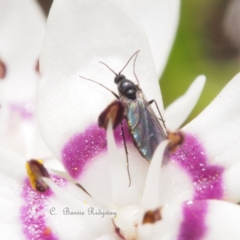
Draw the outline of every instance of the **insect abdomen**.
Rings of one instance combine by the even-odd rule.
[[[154,152],[161,141],[163,141],[165,138],[159,130],[159,124],[157,121],[156,116],[149,111],[148,107],[143,99],[138,98],[134,101],[128,102],[127,110],[127,114],[128,126],[132,136],[135,145],[143,157],[149,161],[152,159]]]

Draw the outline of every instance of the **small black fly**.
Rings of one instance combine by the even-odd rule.
[[[107,64],[100,62],[108,68],[112,72],[115,74],[114,82],[117,86],[119,95],[114,92],[100,83],[93,80],[82,77],[87,80],[92,81],[100,85],[112,93],[117,99],[108,106],[100,115],[98,121],[99,126],[106,129],[110,118],[113,122],[113,128],[116,128],[120,123],[121,126],[127,160],[127,166],[129,177],[129,184],[131,184],[128,163],[128,154],[123,127],[122,120],[126,119],[130,134],[131,134],[134,145],[142,156],[149,162],[150,162],[157,147],[162,141],[168,138],[169,133],[167,133],[165,124],[157,104],[155,100],[148,101],[139,85],[139,81],[135,72],[135,65],[139,50],[132,55],[123,68],[117,75]],[[122,73],[134,56],[133,71],[138,84],[136,84],[125,77]],[[174,139],[169,146],[169,151],[175,150],[178,145],[183,141],[183,136],[180,132],[177,137],[169,139]],[[155,103],[159,114],[158,118],[150,104]]]

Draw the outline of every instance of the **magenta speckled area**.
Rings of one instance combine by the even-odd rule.
[[[207,158],[203,147],[194,136],[186,134],[185,137],[185,141],[182,147],[175,153],[171,155],[171,159],[177,162],[184,170],[188,172],[192,179],[194,188],[195,188],[194,200],[211,199],[221,199],[224,193],[222,176],[224,169],[220,166],[210,164]]]
[[[31,120],[33,117],[33,108],[32,104],[25,104],[13,103],[15,104],[10,104],[10,108],[12,113],[14,114],[18,114],[22,119],[27,120]]]
[[[62,151],[62,160],[65,167],[72,178],[78,178],[82,172],[85,165],[87,163],[96,156],[106,151],[107,149],[106,130],[99,128],[97,124],[93,124],[87,128],[84,132],[78,134],[71,138],[65,145]],[[121,127],[119,126],[114,130],[114,134],[116,142],[121,145],[123,144],[123,140],[122,136]],[[131,141],[131,137],[128,130],[126,122],[123,122],[125,137],[127,141]]]
[[[22,195],[25,204],[21,209],[21,220],[23,227],[23,232],[27,239],[32,240],[58,240],[57,236],[52,232],[51,228],[47,226],[45,219],[46,209],[45,210],[46,202],[54,193],[50,189],[43,193],[38,192],[32,189],[28,179],[26,179],[23,184]],[[51,175],[52,180],[60,186],[65,185],[67,181],[61,177],[55,176],[56,175]]]
[[[24,198],[25,205],[22,207],[21,212],[21,221],[23,225],[23,232],[27,239],[32,240],[56,240],[58,239],[52,232],[51,228],[46,225],[45,218],[45,201],[52,195],[52,191],[50,189],[43,193],[39,193],[31,188],[28,178],[24,182],[22,196],[23,200]]]
[[[205,222],[205,217],[207,213],[207,209],[208,205],[207,206],[207,201],[198,201],[194,202],[188,202],[183,204],[183,210],[182,208],[183,216],[183,220],[180,226],[180,229],[179,234],[177,240],[199,240],[203,238],[207,230],[207,228]]]

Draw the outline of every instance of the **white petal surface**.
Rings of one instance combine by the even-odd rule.
[[[207,232],[206,237],[205,235],[204,240],[216,240],[235,239],[239,239],[240,237],[240,230],[238,224],[240,220],[240,209],[239,205],[227,203],[222,201],[209,201],[207,218],[206,219],[206,226],[207,226],[209,230]]]
[[[124,2],[133,12],[141,23],[146,33],[154,60],[156,69],[159,77],[161,76],[165,66],[173,43],[177,28],[179,20],[180,4],[180,0],[150,0],[146,1],[130,0],[124,0]]]
[[[154,209],[158,207],[159,205],[159,187],[159,181],[155,180],[160,178],[161,169],[163,156],[164,154],[165,149],[168,143],[168,141],[163,141],[158,147],[155,152],[149,168],[147,176],[144,190],[142,198],[140,202],[140,204],[144,207],[148,209]]]
[[[170,204],[186,201],[190,199],[193,199],[194,193],[194,189],[192,180],[190,177],[183,168],[174,162],[170,161],[168,164],[162,167],[160,177],[159,190],[160,200],[159,205],[164,206]]]
[[[165,119],[168,130],[169,129],[173,131],[178,130],[187,118],[195,106],[202,92],[206,79],[206,77],[202,75],[202,76],[197,77],[188,89],[186,93],[176,100],[165,109]]]
[[[0,202],[1,200],[0,209],[0,228],[2,236],[6,239],[18,239],[20,240],[25,238],[22,232],[22,227],[20,223],[20,210],[23,203],[22,198],[21,200],[22,184],[24,179],[23,175],[19,173],[19,169],[23,169],[22,173],[25,168],[25,164],[23,159],[17,155],[9,152],[1,148],[0,151],[1,164],[0,181],[0,189],[1,187],[0,196]]]
[[[6,1],[2,0],[0,3],[0,59],[5,63],[7,71],[6,76],[0,83],[0,100],[1,104],[0,121],[0,143],[1,145],[26,157],[46,157],[46,155],[50,155],[42,141],[39,133],[37,124],[35,120],[36,86],[40,78],[39,74],[36,70],[37,60],[38,60],[45,30],[45,17],[36,1],[30,0],[22,0],[24,1],[12,0]]]
[[[223,185],[225,188],[225,195],[224,197],[231,201],[238,202],[240,199],[240,193],[235,188],[240,180],[240,175],[239,160],[240,150],[239,146],[240,142],[240,96],[239,92],[240,86],[240,73],[233,78],[233,79],[222,91],[212,103],[195,119],[184,128],[184,131],[194,134],[203,145],[209,162],[213,164],[224,167],[225,170],[223,176]],[[235,183],[232,185],[229,183]]]
[[[105,234],[107,235],[103,235],[93,240],[120,240],[123,239],[117,236],[115,235],[117,234]]]
[[[37,81],[39,78],[38,74],[35,69],[40,52],[40,48],[42,43],[45,30],[45,18],[43,13],[35,1],[29,0],[24,0],[20,2],[16,0],[12,0],[6,1],[2,0],[0,3],[0,37],[1,41],[0,48],[0,57],[4,62],[6,64],[7,72],[6,78],[0,84],[1,96],[1,100],[16,102],[26,102],[35,99],[36,85]],[[22,88],[22,92],[18,90]]]

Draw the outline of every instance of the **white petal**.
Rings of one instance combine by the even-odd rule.
[[[240,220],[240,209],[239,205],[227,203],[222,201],[209,201],[207,218],[206,218],[205,222],[208,229],[206,236],[205,235],[204,240],[216,240],[235,239],[239,239],[240,237],[240,230],[238,224]]]
[[[178,204],[174,205],[169,205],[165,207],[161,208],[161,215],[162,219],[158,221],[154,224],[144,224],[139,225],[137,229],[138,233],[138,239],[143,240],[152,239],[150,240],[164,239],[168,240],[177,239],[178,232],[179,228],[179,226],[183,218],[182,213],[182,206],[181,204]],[[191,240],[189,239],[183,239],[186,240]]]
[[[40,83],[39,96],[39,109],[38,113],[43,136],[56,157],[62,161],[69,172],[69,168],[77,170],[84,168],[84,176],[76,174],[75,179],[81,178],[82,185],[95,197],[94,191],[104,191],[109,188],[109,174],[105,172],[108,168],[107,162],[101,161],[105,158],[106,148],[105,132],[97,127],[97,119],[102,110],[114,99],[111,93],[98,85],[83,79],[79,75],[96,80],[116,91],[116,86],[113,82],[114,75],[106,67],[99,63],[101,59],[117,72],[121,69],[133,53],[140,50],[136,65],[136,70],[141,86],[149,99],[156,99],[161,110],[162,106],[157,78],[147,41],[140,25],[119,0],[72,1],[56,0],[53,4],[48,23],[46,36],[41,57],[41,67],[43,78]],[[138,151],[130,144],[129,148],[130,154],[130,168],[134,166],[134,162],[141,161],[140,168],[147,163],[140,157]],[[83,153],[84,157],[78,159],[78,163],[81,162],[82,166],[74,166],[69,151],[79,158],[79,153]],[[127,77],[133,80],[133,64],[132,61],[124,72]],[[100,185],[99,190],[91,190],[97,181]],[[136,178],[141,178],[142,185],[145,177],[136,174]],[[120,152],[123,160],[125,153],[123,147]],[[92,163],[100,168],[89,169]],[[66,157],[71,164],[66,166]],[[101,193],[101,197],[108,196]],[[134,156],[138,156],[135,161]]]
[[[225,187],[225,198],[232,201],[237,202],[240,200],[240,193],[236,189],[236,183],[240,181],[240,175],[239,160],[240,150],[239,146],[240,142],[240,96],[239,92],[240,84],[240,73],[234,77],[234,78],[222,91],[212,103],[195,119],[183,129],[187,132],[192,132],[202,144],[205,152],[208,159],[209,163],[217,165],[225,169],[223,176],[223,187]],[[231,186],[230,182],[237,182]]]
[[[6,239],[25,239],[24,235],[22,231],[22,228],[20,220],[20,210],[23,203],[21,196],[22,188],[22,184],[24,180],[24,175],[23,173],[25,168],[25,164],[23,159],[17,155],[5,150],[4,151],[1,147],[0,152],[1,165],[0,178],[0,189],[1,187],[0,196],[0,202],[1,200],[0,209],[0,222],[1,222],[0,226],[2,236]],[[23,171],[19,171],[22,167]]]
[[[158,207],[159,205],[159,187],[159,181],[162,163],[164,152],[166,147],[168,143],[168,141],[163,141],[158,147],[155,152],[149,168],[146,180],[145,187],[142,198],[140,202],[142,206],[148,209],[154,209]]]
[[[119,237],[115,234],[113,233],[111,234],[106,234],[99,237],[93,240],[119,240],[123,239]]]
[[[161,169],[159,188],[159,192],[160,198],[159,204],[162,206],[179,202],[188,201],[189,199],[193,199],[194,195],[194,189],[193,182],[191,178],[187,172],[180,166],[176,163],[172,161],[171,161]]]
[[[126,161],[125,164],[120,157],[118,153],[118,149],[116,145],[113,133],[111,120],[108,125],[107,132],[108,151],[108,155],[109,169],[111,178],[110,183],[111,181],[111,199],[114,203],[119,204],[119,196],[121,199],[121,197],[124,193],[128,195],[129,197],[129,193],[133,192],[129,185],[130,184],[131,184],[128,174]]]
[[[64,167],[62,165],[58,160],[53,157],[50,157],[42,159],[44,160],[44,166],[49,169],[53,169],[57,171],[64,171]],[[58,175],[57,172],[56,174]]]
[[[45,31],[45,18],[42,11],[35,1],[29,0],[25,0],[20,2],[16,0],[11,0],[7,1],[0,1],[0,7],[1,11],[0,18],[0,29],[1,47],[0,45],[1,59],[6,63],[7,71],[6,79],[0,83],[1,97],[1,101],[4,100],[9,102],[24,102],[32,100],[35,98],[35,90],[37,81],[39,78],[35,68],[40,53],[40,49]]]
[[[141,23],[146,33],[154,60],[157,73],[160,78],[167,62],[168,57],[173,43],[177,28],[179,20],[180,4],[180,0],[150,0],[146,1],[130,0],[124,0],[124,2],[133,12]]]
[[[114,168],[113,164],[111,164],[111,176],[109,169],[109,162],[114,160],[106,154],[102,154],[96,157],[85,166],[83,171],[79,179],[80,184],[89,192],[91,196],[99,202],[103,204],[109,204],[112,202],[111,199],[116,203],[123,205],[133,204],[137,202],[141,196],[145,181],[146,176],[148,169],[148,164],[146,160],[139,157],[139,153],[135,151],[135,147],[131,144],[128,145],[129,157],[129,168],[131,180],[131,185],[129,188],[129,179],[127,174],[126,161],[126,155],[124,150],[119,149],[115,152],[115,156],[119,156],[113,161],[120,160],[119,164]],[[113,190],[115,191],[110,191],[114,186],[118,188]],[[110,177],[114,174],[114,179]],[[114,185],[112,186],[112,181],[114,181]]]
[[[165,118],[166,124],[168,129],[173,130],[173,131],[177,129],[182,125],[189,115],[195,106],[201,94],[206,80],[206,76],[200,75],[202,76],[197,77],[188,89],[186,93],[176,100],[165,109]]]
[[[240,231],[238,226],[238,222],[240,218],[240,208],[238,205],[229,203],[223,201],[211,200],[206,201],[197,201],[185,203],[182,208],[183,219],[180,225],[178,236],[179,239],[189,240],[192,239],[215,240],[236,239],[240,239]]]
[[[12,223],[10,223],[10,224],[3,221],[2,222],[1,220],[0,225],[1,236],[5,238],[3,239],[13,239],[26,240],[25,236],[22,235],[24,234],[20,234],[21,228],[19,225],[15,225]]]
[[[0,58],[5,63],[7,70],[6,76],[0,83],[0,100],[1,104],[0,121],[0,143],[1,145],[26,157],[46,157],[49,153],[42,141],[38,131],[38,127],[35,120],[36,87],[39,80],[39,74],[36,70],[36,66],[39,56],[45,30],[45,16],[36,1],[30,0],[25,0],[20,2],[17,0],[12,0],[6,1],[2,0],[0,3],[0,37],[1,41],[0,48]]]
[[[167,206],[161,209],[161,215],[162,219],[154,224],[143,224],[138,227],[138,239],[142,240],[153,239],[151,240],[164,239],[169,240],[176,239],[191,240],[195,239],[210,240],[240,239],[240,231],[238,225],[240,218],[240,207],[235,204],[231,204],[223,201],[209,200],[207,201],[196,201],[184,203],[183,205],[176,204]]]
[[[149,99],[152,98],[157,100],[160,107],[162,106],[157,79],[147,42],[140,26],[119,1],[108,0],[108,2],[96,1],[92,1],[87,4],[83,1],[69,1],[57,0],[53,4],[48,23],[47,32],[41,56],[41,67],[43,78],[40,84],[39,99],[39,118],[43,134],[46,140],[57,157],[61,158],[60,153],[61,149],[65,143],[72,135],[82,131],[92,123],[97,121],[98,116],[103,109],[114,99],[111,93],[99,86],[86,80],[80,78],[79,75],[94,79],[100,82],[116,91],[116,87],[113,81],[114,75],[105,67],[99,63],[100,60],[110,65],[115,71],[119,71],[124,65],[132,54],[137,50],[141,50],[137,62],[136,70],[141,86]],[[132,64],[123,72],[127,76],[132,77]]]

